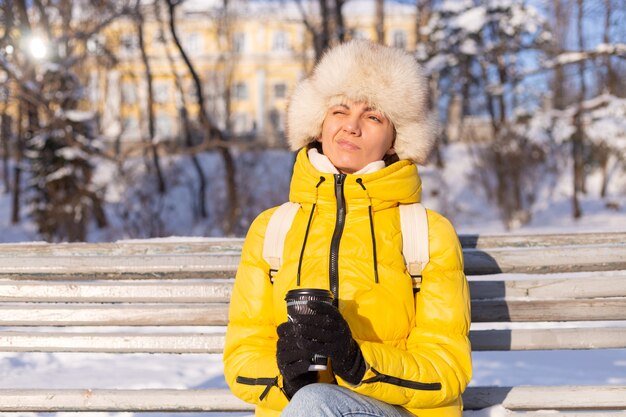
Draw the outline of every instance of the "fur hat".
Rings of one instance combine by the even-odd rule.
[[[322,124],[328,108],[347,99],[366,103],[384,114],[394,125],[396,132],[394,148],[399,158],[410,160],[419,164],[424,164],[435,141],[436,123],[430,113],[427,102],[428,92],[427,82],[420,67],[412,56],[402,50],[362,40],[355,40],[337,46],[329,50],[316,66],[311,76],[299,83],[289,103],[287,118],[287,139],[292,150],[297,150],[316,140],[321,134]]]

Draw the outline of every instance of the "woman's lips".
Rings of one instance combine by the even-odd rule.
[[[342,148],[342,149],[354,151],[360,149],[357,145],[347,140],[341,139],[337,141],[338,146]]]

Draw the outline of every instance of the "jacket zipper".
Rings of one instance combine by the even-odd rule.
[[[275,386],[278,387],[278,377],[270,378],[254,378],[238,376],[236,379],[236,382],[246,385],[265,385],[266,387],[259,397],[261,401],[268,395],[271,388]]]
[[[362,383],[367,383],[382,382],[403,387],[408,388],[419,390],[423,390],[432,391],[441,390],[441,383],[425,383],[398,378],[383,374],[379,372],[373,368],[370,368],[375,375],[375,376],[366,380],[362,381]]]
[[[333,304],[338,307],[339,293],[339,279],[338,262],[339,246],[344,227],[346,214],[344,191],[344,182],[346,175],[344,174],[335,174],[335,194],[337,207],[335,228],[332,236],[330,252],[329,273],[329,285],[334,297]]]

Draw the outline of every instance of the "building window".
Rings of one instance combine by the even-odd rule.
[[[203,39],[201,33],[197,32],[190,32],[183,35],[182,42],[186,51],[190,54],[196,56],[202,54],[203,44]]]
[[[170,115],[163,113],[159,113],[157,116],[155,125],[156,135],[162,138],[171,138],[174,134],[174,127],[172,118]]]
[[[276,83],[278,84],[274,84],[273,88],[274,94],[274,98],[281,99],[286,98],[287,92],[287,87],[285,83]]]
[[[4,85],[0,85],[0,101],[4,102],[8,101],[9,97],[9,90],[6,84]]]
[[[281,31],[277,31],[273,33],[272,40],[272,51],[286,51],[289,49],[288,36],[287,32]]]
[[[155,103],[165,103],[169,101],[170,97],[170,83],[164,80],[160,80],[153,83],[153,96]]]
[[[136,85],[132,82],[128,81],[124,81],[122,89],[122,100],[124,104],[135,104],[137,100],[136,89]]]
[[[238,33],[233,34],[233,43],[232,41],[233,52],[237,53],[241,53],[245,52],[246,44],[246,40],[245,33],[238,32]]]
[[[393,32],[393,47],[405,50],[407,46],[407,37],[406,32],[399,30]]]
[[[365,31],[356,29],[352,32],[352,38],[355,39],[361,39],[365,40],[369,39],[369,37],[367,33]]]
[[[248,115],[245,113],[234,113],[232,116],[232,128],[234,134],[244,134],[249,132],[248,124]]]
[[[135,34],[131,33],[125,33],[120,36],[120,52],[122,56],[127,57],[132,56],[139,50],[138,40]]]
[[[284,132],[284,114],[276,109],[272,109],[269,113],[269,120],[272,128],[275,133],[279,133],[279,134]]]
[[[132,117],[127,117],[123,119],[122,128],[122,133],[123,137],[135,139],[139,138],[140,133],[139,130],[139,124],[137,118],[130,116]]]
[[[238,82],[233,86],[232,97],[237,100],[246,100],[248,97],[248,89],[246,83],[242,82]]]

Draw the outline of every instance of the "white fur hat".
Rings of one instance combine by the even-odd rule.
[[[287,117],[287,136],[291,149],[295,151],[319,138],[324,118],[329,107],[346,99],[367,103],[384,114],[394,125],[396,132],[395,151],[400,159],[407,159],[419,164],[424,164],[435,141],[436,123],[428,108],[428,89],[427,82],[420,67],[412,56],[402,50],[362,40],[355,40],[337,46],[329,50],[316,66],[311,76],[300,82],[290,100]]]

